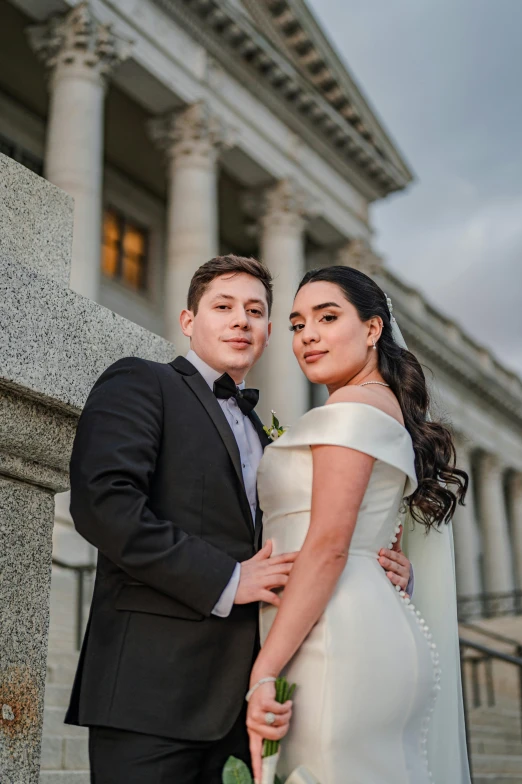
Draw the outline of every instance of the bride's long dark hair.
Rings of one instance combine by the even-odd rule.
[[[376,316],[382,319],[383,327],[381,336],[377,344],[378,368],[382,377],[397,397],[403,414],[405,425],[412,439],[415,455],[415,466],[418,482],[417,490],[405,500],[412,517],[428,528],[442,522],[448,522],[454,514],[457,503],[463,505],[468,485],[468,474],[456,467],[456,453],[451,432],[442,422],[429,419],[430,399],[424,373],[420,364],[414,354],[398,345],[393,338],[391,318],[384,292],[370,277],[352,267],[332,266],[325,268],[309,271],[301,281],[298,291],[307,283],[322,281],[335,284],[340,288],[344,296],[356,309],[360,319],[364,322]]]

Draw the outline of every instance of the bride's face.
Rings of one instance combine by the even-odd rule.
[[[377,352],[373,350],[373,340],[378,340],[381,330],[380,319],[376,318],[362,323],[355,307],[346,299],[341,289],[335,284],[322,281],[317,281],[305,284],[295,298],[290,319],[293,332],[293,350],[303,372],[312,383],[328,385],[330,392],[377,369]]]

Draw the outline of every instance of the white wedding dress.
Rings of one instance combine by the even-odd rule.
[[[424,618],[407,598],[396,591],[376,559],[381,547],[390,547],[399,527],[401,500],[417,488],[412,440],[404,427],[392,417],[368,404],[338,403],[310,410],[296,425],[266,449],[258,473],[259,502],[264,513],[264,538],[273,540],[275,554],[301,549],[310,523],[312,476],[312,444],[344,445],[375,457],[369,484],[360,509],[345,568],[323,614],[285,670],[288,680],[297,684],[290,732],[282,742],[278,773],[285,777],[302,764],[323,784],[427,784],[433,781],[428,760],[429,730],[441,677],[437,648]],[[277,611],[266,604],[261,611],[261,637],[264,642]],[[435,784],[457,784],[470,780],[459,774],[452,778]]]

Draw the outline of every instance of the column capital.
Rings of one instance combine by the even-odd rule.
[[[89,0],[84,0],[66,13],[52,16],[45,22],[28,28],[28,35],[32,47],[54,76],[59,72],[71,71],[104,81],[114,69],[130,56],[132,43],[114,34],[111,24],[102,24],[95,18]]]
[[[252,219],[256,219],[264,229],[278,227],[299,232],[303,231],[307,220],[314,216],[316,211],[310,194],[299,186],[290,178],[285,178],[263,189],[249,191],[245,192],[243,199],[244,212]]]
[[[479,465],[483,475],[483,479],[496,477],[500,478],[506,467],[498,455],[490,453],[481,453],[479,460]]]
[[[356,269],[371,277],[378,275],[381,271],[384,265],[382,257],[378,256],[372,249],[370,243],[364,238],[354,238],[344,245],[339,251],[337,257],[338,264]]]
[[[455,447],[458,453],[465,454],[469,456],[471,452],[475,449],[475,446],[469,437],[465,434],[459,431],[454,431],[452,435]]]
[[[151,138],[170,158],[174,159],[177,165],[189,164],[194,166],[194,159],[199,158],[203,162],[213,161],[222,149],[233,145],[235,135],[233,129],[224,122],[221,117],[211,111],[207,103],[203,101],[199,101],[183,109],[174,111],[152,119],[148,126]]]

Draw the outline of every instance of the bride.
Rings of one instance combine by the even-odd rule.
[[[268,722],[283,729],[291,715],[288,734],[283,740],[278,772],[284,777],[302,765],[322,784],[470,784],[463,726],[450,518],[467,491],[467,474],[455,468],[455,451],[449,430],[441,423],[429,419],[429,394],[419,361],[404,346],[382,290],[368,276],[348,267],[331,267],[307,273],[301,283],[290,316],[294,354],[309,381],[328,386],[328,403],[305,414],[296,425],[266,449],[258,474],[259,503],[264,512],[264,537],[273,541],[273,554],[301,550],[278,609],[268,606],[261,608],[262,648],[252,669],[247,720],[255,779],[260,781],[262,743]],[[404,510],[408,512],[408,554],[415,564],[415,606],[404,592],[397,593],[378,564],[377,554],[400,534]],[[274,679],[281,674],[297,684],[294,702],[276,713]]]

